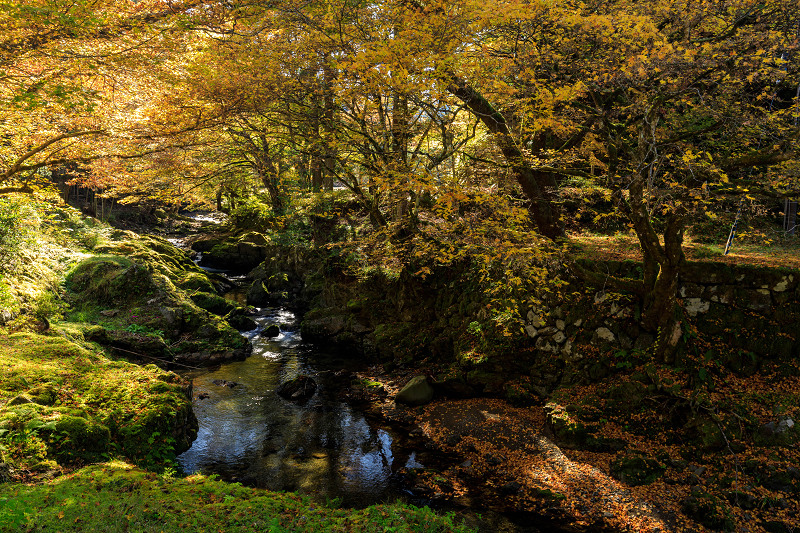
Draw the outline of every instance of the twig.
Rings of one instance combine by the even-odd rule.
[[[113,349],[133,355],[140,357],[147,358],[152,360],[159,361],[169,364],[173,364],[187,368],[198,370],[201,368],[184,364],[155,357],[142,354],[128,350],[117,347],[112,346]]]

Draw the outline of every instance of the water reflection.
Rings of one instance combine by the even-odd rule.
[[[348,505],[365,505],[397,497],[400,493],[392,473],[405,466],[420,467],[413,455],[409,458],[403,451],[393,451],[393,438],[386,430],[372,427],[363,416],[335,397],[334,373],[348,364],[333,354],[327,354],[301,342],[293,314],[276,308],[257,320],[259,328],[247,333],[254,345],[253,355],[244,361],[225,365],[216,371],[193,375],[195,396],[205,393],[209,398],[193,402],[200,428],[192,448],[178,458],[185,472],[217,473],[224,479],[273,490],[289,490],[340,498]],[[313,376],[319,386],[314,396],[302,406],[283,400],[274,392],[279,384],[302,374]],[[269,339],[260,337],[258,333],[264,324],[281,323],[281,336]],[[234,387],[225,386],[224,382],[236,382]]]

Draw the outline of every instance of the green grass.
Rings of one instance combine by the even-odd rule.
[[[398,503],[373,506],[362,510],[332,508],[291,493],[275,493],[222,482],[198,475],[183,479],[156,475],[119,462],[90,466],[57,480],[34,486],[0,484],[0,532],[46,531],[163,532],[295,532],[351,531],[356,532],[467,532],[467,528],[457,523],[453,515],[439,516],[427,508],[418,508]]]

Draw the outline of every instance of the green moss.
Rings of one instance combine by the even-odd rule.
[[[419,508],[399,503],[378,505],[358,510],[333,508],[290,493],[274,493],[227,483],[200,476],[180,479],[144,472],[123,463],[114,462],[85,468],[72,475],[47,483],[33,486],[0,484],[0,532],[37,531],[103,531],[108,533],[127,531],[181,532],[190,531],[277,531],[322,532],[327,531],[378,532],[382,531],[442,533],[446,532],[459,533],[469,531],[451,515],[439,516],[428,508]]]
[[[236,306],[229,301],[215,294],[204,292],[196,292],[191,295],[191,300],[200,308],[220,316],[223,316],[233,311]]]
[[[48,458],[66,464],[78,461],[96,461],[115,453],[121,454],[140,464],[155,466],[167,463],[187,447],[197,428],[191,410],[191,404],[177,376],[162,371],[151,365],[143,367],[120,361],[113,361],[60,337],[49,337],[31,334],[16,334],[0,338],[0,400],[0,447],[6,450],[4,459],[19,468],[34,468]],[[30,400],[13,404],[10,400],[22,397]]]
[[[186,272],[181,276],[176,284],[178,287],[186,291],[200,291],[214,294],[216,291],[212,283],[205,274],[194,272]]]
[[[144,267],[134,264],[130,259],[119,256],[103,255],[88,258],[78,264],[66,277],[66,285],[68,290],[84,300],[90,300],[102,303],[116,304],[123,303],[142,295],[153,289],[152,278]]]

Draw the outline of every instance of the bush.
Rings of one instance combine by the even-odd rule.
[[[247,198],[234,209],[230,216],[232,224],[239,229],[244,229],[262,231],[276,227],[279,223],[279,218],[273,212],[267,200],[255,196]]]
[[[26,234],[26,218],[31,216],[20,202],[4,198],[0,198],[0,270],[7,272],[13,271],[14,260],[20,247],[25,240]]]

